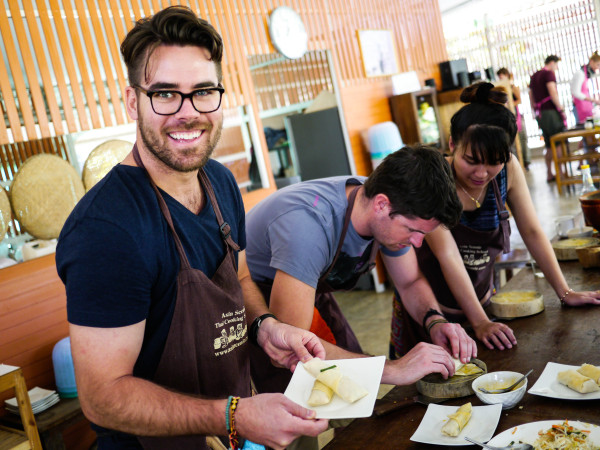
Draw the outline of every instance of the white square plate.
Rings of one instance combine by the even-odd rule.
[[[600,399],[600,391],[584,394],[575,391],[561,384],[557,380],[557,376],[559,372],[571,369],[577,369],[582,366],[566,365],[552,362],[548,362],[545,367],[544,370],[534,385],[527,391],[531,394],[559,399],[580,400],[591,400]]]
[[[38,387],[34,387],[28,391],[29,397],[33,408],[38,403],[40,403],[57,392],[53,390],[49,390]],[[5,400],[5,403],[14,407],[17,407],[17,401],[15,397]]]
[[[361,399],[351,404],[334,395],[329,404],[317,407],[312,407],[307,404],[315,379],[303,366],[299,363],[284,394],[294,402],[306,408],[313,409],[317,412],[317,418],[332,419],[358,418],[371,416],[377,396],[385,362],[385,355],[376,357],[334,360],[326,361],[337,365],[344,374],[366,389],[370,393]]]
[[[410,440],[421,443],[454,446],[465,446],[474,444],[464,440],[464,436],[483,442],[487,442],[493,435],[498,423],[502,409],[502,405],[498,404],[482,406],[474,406],[472,409],[472,414],[469,421],[457,437],[453,437],[443,434],[441,430],[447,421],[450,414],[455,413],[459,406],[450,406],[434,404],[429,404],[425,415],[415,433],[411,436]]]

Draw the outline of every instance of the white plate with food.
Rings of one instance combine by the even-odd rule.
[[[511,428],[499,434],[489,441],[488,444],[494,446],[506,446],[513,442],[521,442],[533,445],[540,436],[540,432],[543,434],[552,429],[553,425],[562,425],[565,421],[561,419],[551,420],[528,423]],[[580,433],[572,433],[566,436],[561,436],[553,439],[563,439],[573,445],[569,446],[549,446],[543,448],[576,448],[581,450],[598,448],[600,445],[600,426],[578,421],[567,421],[568,425],[577,430],[589,431],[589,436],[585,441],[590,447],[585,446],[581,441],[574,440],[581,437]],[[552,439],[552,436],[546,436],[545,439]]]
[[[419,426],[409,440],[427,444],[455,446],[461,446],[474,445],[463,439],[466,436],[479,441],[485,442],[492,437],[499,421],[500,416],[502,409],[502,405],[498,404],[482,406],[473,406],[471,417],[464,427],[456,437],[448,436],[442,433],[442,429],[449,420],[448,416],[456,412],[459,407],[434,404],[429,404],[426,412]]]
[[[306,370],[303,364],[299,363],[284,393],[289,398],[296,403],[306,408],[313,409],[317,412],[317,418],[330,419],[341,419],[367,417],[371,416],[377,396],[386,359],[384,356],[324,361],[328,367],[336,366],[340,373],[352,380],[361,388],[367,391],[366,395],[352,403],[345,401],[336,394],[332,395],[330,403],[319,406],[309,406],[308,402],[315,383],[315,377]]]
[[[534,385],[527,392],[531,394],[553,398],[573,400],[593,400],[600,399],[600,391],[593,392],[582,394],[560,383],[557,378],[559,372],[563,372],[569,370],[577,370],[582,366],[568,365],[551,362],[548,362],[545,367],[544,370]]]

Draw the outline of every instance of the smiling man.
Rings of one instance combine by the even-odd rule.
[[[413,247],[420,247],[426,234],[440,226],[453,227],[459,219],[462,208],[456,192],[450,167],[438,150],[421,146],[404,148],[388,156],[369,177],[344,176],[303,182],[282,189],[262,201],[247,214],[247,260],[252,277],[270,303],[270,309],[281,321],[312,331],[320,337],[325,347],[328,359],[363,357],[359,343],[331,293],[353,288],[359,277],[373,267],[375,255],[381,250],[386,267],[395,287],[404,294],[406,306],[414,320],[430,329],[431,343],[421,343],[402,359],[386,362],[382,382],[388,384],[410,384],[427,374],[437,372],[446,377],[455,371],[450,354],[465,361],[476,355],[475,343],[458,324],[443,322],[439,308],[429,285],[419,270]],[[265,366],[266,358],[259,349],[252,349],[252,374],[259,392],[279,392],[285,389],[290,377],[285,371]]]
[[[251,281],[245,260],[245,213],[239,189],[232,173],[210,156],[218,142],[223,122],[221,61],[223,48],[222,38],[210,24],[185,7],[171,7],[138,21],[120,46],[131,81],[124,94],[128,113],[137,123],[136,142],[131,153],[84,196],[62,228],[56,256],[58,273],[66,286],[68,318],[77,385],[82,409],[98,433],[98,449],[209,449],[208,440],[237,449],[244,439],[281,449],[300,435],[316,436],[327,427],[327,420],[315,420],[315,412],[301,407],[280,394],[251,396],[249,350],[251,338],[279,365],[293,370],[298,361],[325,355],[322,344],[312,333],[279,322],[271,316],[256,286]]]

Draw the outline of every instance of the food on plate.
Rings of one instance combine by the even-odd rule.
[[[308,400],[308,405],[313,407],[326,405],[330,402],[334,394],[333,390],[318,380],[315,380],[310,396]]]
[[[343,374],[341,370],[331,361],[324,361],[319,358],[315,358],[304,364],[304,368],[319,381],[331,389],[341,398],[349,403],[353,403],[367,395],[368,391],[347,376]]]
[[[583,375],[575,370],[572,369],[560,372],[559,372],[557,376],[557,380],[562,384],[580,393],[589,393],[593,392],[600,391],[600,386],[592,379],[588,377]]]
[[[553,450],[566,449],[593,450],[599,448],[588,441],[590,430],[580,430],[568,424],[568,421],[564,421],[562,424],[552,425],[552,427],[546,431],[540,430],[539,436],[533,445],[535,450]]]
[[[456,437],[469,421],[472,413],[472,405],[470,402],[463,405],[454,413],[449,415],[449,419],[447,423],[442,427],[442,433],[452,437]]]
[[[588,377],[595,381],[598,384],[600,384],[600,367],[588,364],[584,364],[576,371],[583,375]]]
[[[499,293],[491,297],[491,313],[497,317],[504,318],[522,317],[536,314],[544,310],[543,295],[535,291],[510,291]]]

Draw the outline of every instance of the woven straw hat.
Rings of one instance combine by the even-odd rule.
[[[11,219],[11,209],[8,195],[4,188],[0,188],[0,241],[4,238],[9,226]]]
[[[57,238],[68,216],[76,204],[85,193],[83,183],[72,165],[58,156],[49,154],[38,154],[26,160],[14,177],[10,190],[12,207],[16,218],[29,234],[39,239],[50,239]]]
[[[123,161],[132,149],[133,144],[123,140],[109,140],[95,147],[88,156],[85,162],[82,175],[83,181],[86,191],[88,191],[110,171],[114,166]]]

